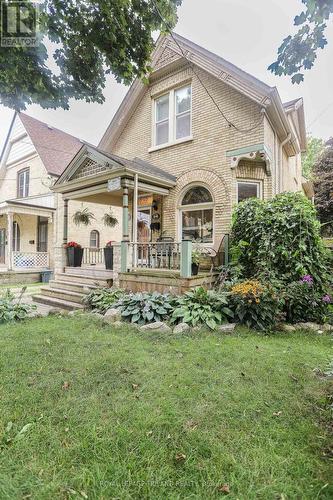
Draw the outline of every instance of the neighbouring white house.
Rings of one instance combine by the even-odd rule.
[[[64,201],[62,196],[51,191],[52,187],[69,163],[82,147],[84,142],[75,137],[27,115],[23,113],[15,113],[4,146],[0,159],[0,282],[14,281],[19,282],[34,281],[39,279],[41,271],[54,268],[55,250],[56,242],[63,237],[63,213]],[[113,229],[106,228],[102,221],[102,217],[111,208],[106,205],[96,205],[74,201],[70,204],[68,216],[68,241],[73,240],[84,246],[84,261],[89,260],[89,264],[103,262],[103,248],[108,240],[121,241],[120,223]],[[94,214],[94,218],[89,226],[76,226],[73,222],[73,213],[86,208]],[[117,217],[117,207],[114,213]]]

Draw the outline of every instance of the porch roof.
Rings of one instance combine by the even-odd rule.
[[[111,190],[116,198],[121,194],[121,189],[115,190],[109,188],[109,181],[116,179],[126,180],[127,186],[130,187],[137,174],[140,190],[152,191],[156,189],[156,192],[162,194],[168,194],[168,190],[176,185],[176,177],[160,168],[144,160],[137,158],[130,160],[102,150],[89,144],[85,144],[80,150],[54,185],[52,190],[63,194],[70,199],[100,193],[110,193]],[[93,163],[93,166],[85,170],[85,166],[89,160]],[[104,202],[101,198],[99,202]]]
[[[25,215],[31,215],[45,217],[50,217],[54,213],[56,209],[52,207],[30,204],[32,203],[27,203],[14,199],[16,200],[8,200],[0,203],[0,215],[5,215],[9,213],[13,213]]]

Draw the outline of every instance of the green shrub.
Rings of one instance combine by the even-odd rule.
[[[17,321],[25,319],[29,314],[32,311],[36,309],[36,306],[27,304],[21,302],[24,293],[27,287],[23,287],[20,295],[17,299],[9,289],[2,293],[0,297],[0,323],[4,323],[13,321]]]
[[[183,322],[193,326],[203,324],[207,326],[211,329],[215,329],[217,325],[227,321],[234,316],[232,312],[229,308],[228,303],[227,294],[218,294],[212,291],[208,291],[202,287],[197,287],[195,290],[187,292],[182,296],[177,297],[174,302],[175,309],[172,315],[171,321],[174,323],[179,322]]]
[[[232,260],[240,266],[243,278],[255,277],[258,273],[269,273],[286,282],[296,281],[302,276],[308,274],[312,275],[317,283],[324,283],[327,279],[327,254],[320,236],[320,224],[317,218],[315,208],[311,202],[300,193],[282,193],[267,201],[252,199],[246,200],[238,205],[233,215],[232,238]]]
[[[291,323],[304,322],[315,322],[322,323],[326,321],[330,315],[330,311],[329,311],[331,300],[330,295],[317,288],[311,276],[305,276],[300,281],[292,282],[285,287],[283,295],[284,301],[284,309],[286,316],[286,320]]]
[[[163,321],[170,318],[173,308],[171,304],[171,297],[166,294],[161,294],[156,292],[152,293],[143,292],[145,293],[136,293],[123,296],[115,305],[115,307],[120,309],[121,314],[124,320],[142,325],[148,323]]]
[[[120,289],[114,288],[98,288],[92,291],[85,297],[84,302],[90,309],[94,309],[101,313],[105,313],[109,309],[124,295],[125,291]]]
[[[251,328],[259,330],[271,329],[281,318],[281,309],[282,303],[275,289],[270,285],[263,284],[256,280],[246,280],[233,285],[230,290],[231,294],[231,304],[237,321]]]

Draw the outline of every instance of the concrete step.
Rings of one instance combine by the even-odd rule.
[[[112,280],[108,280],[104,279],[79,275],[75,274],[65,273],[57,273],[55,277],[55,281],[66,281],[68,282],[94,286],[100,287],[100,286],[104,287],[108,287],[112,286]]]
[[[64,280],[60,280],[56,279],[58,280],[51,280],[49,283],[50,288],[60,290],[67,290],[83,294],[87,294],[91,291],[99,287],[96,286],[98,285],[89,284],[85,284],[77,282],[73,282]]]
[[[84,276],[85,277],[89,277],[97,279],[110,280],[114,279],[115,272],[111,270],[106,270],[106,269],[91,266],[87,267],[65,267],[65,273],[67,274]]]
[[[54,297],[50,297],[46,295],[35,295],[32,297],[33,301],[42,304],[48,305],[56,308],[70,310],[81,310],[84,308],[82,304],[71,302],[66,301],[68,300],[62,300]]]
[[[47,296],[58,299],[80,304],[82,304],[85,294],[80,293],[67,290],[59,289],[55,289],[48,287],[42,287],[39,293],[43,296]]]

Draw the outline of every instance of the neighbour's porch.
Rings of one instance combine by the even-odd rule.
[[[0,273],[15,272],[36,272],[49,269],[51,264],[50,260],[50,250],[53,244],[53,230],[54,226],[53,221],[55,209],[50,207],[44,207],[25,202],[18,200],[11,200],[0,203]]]

